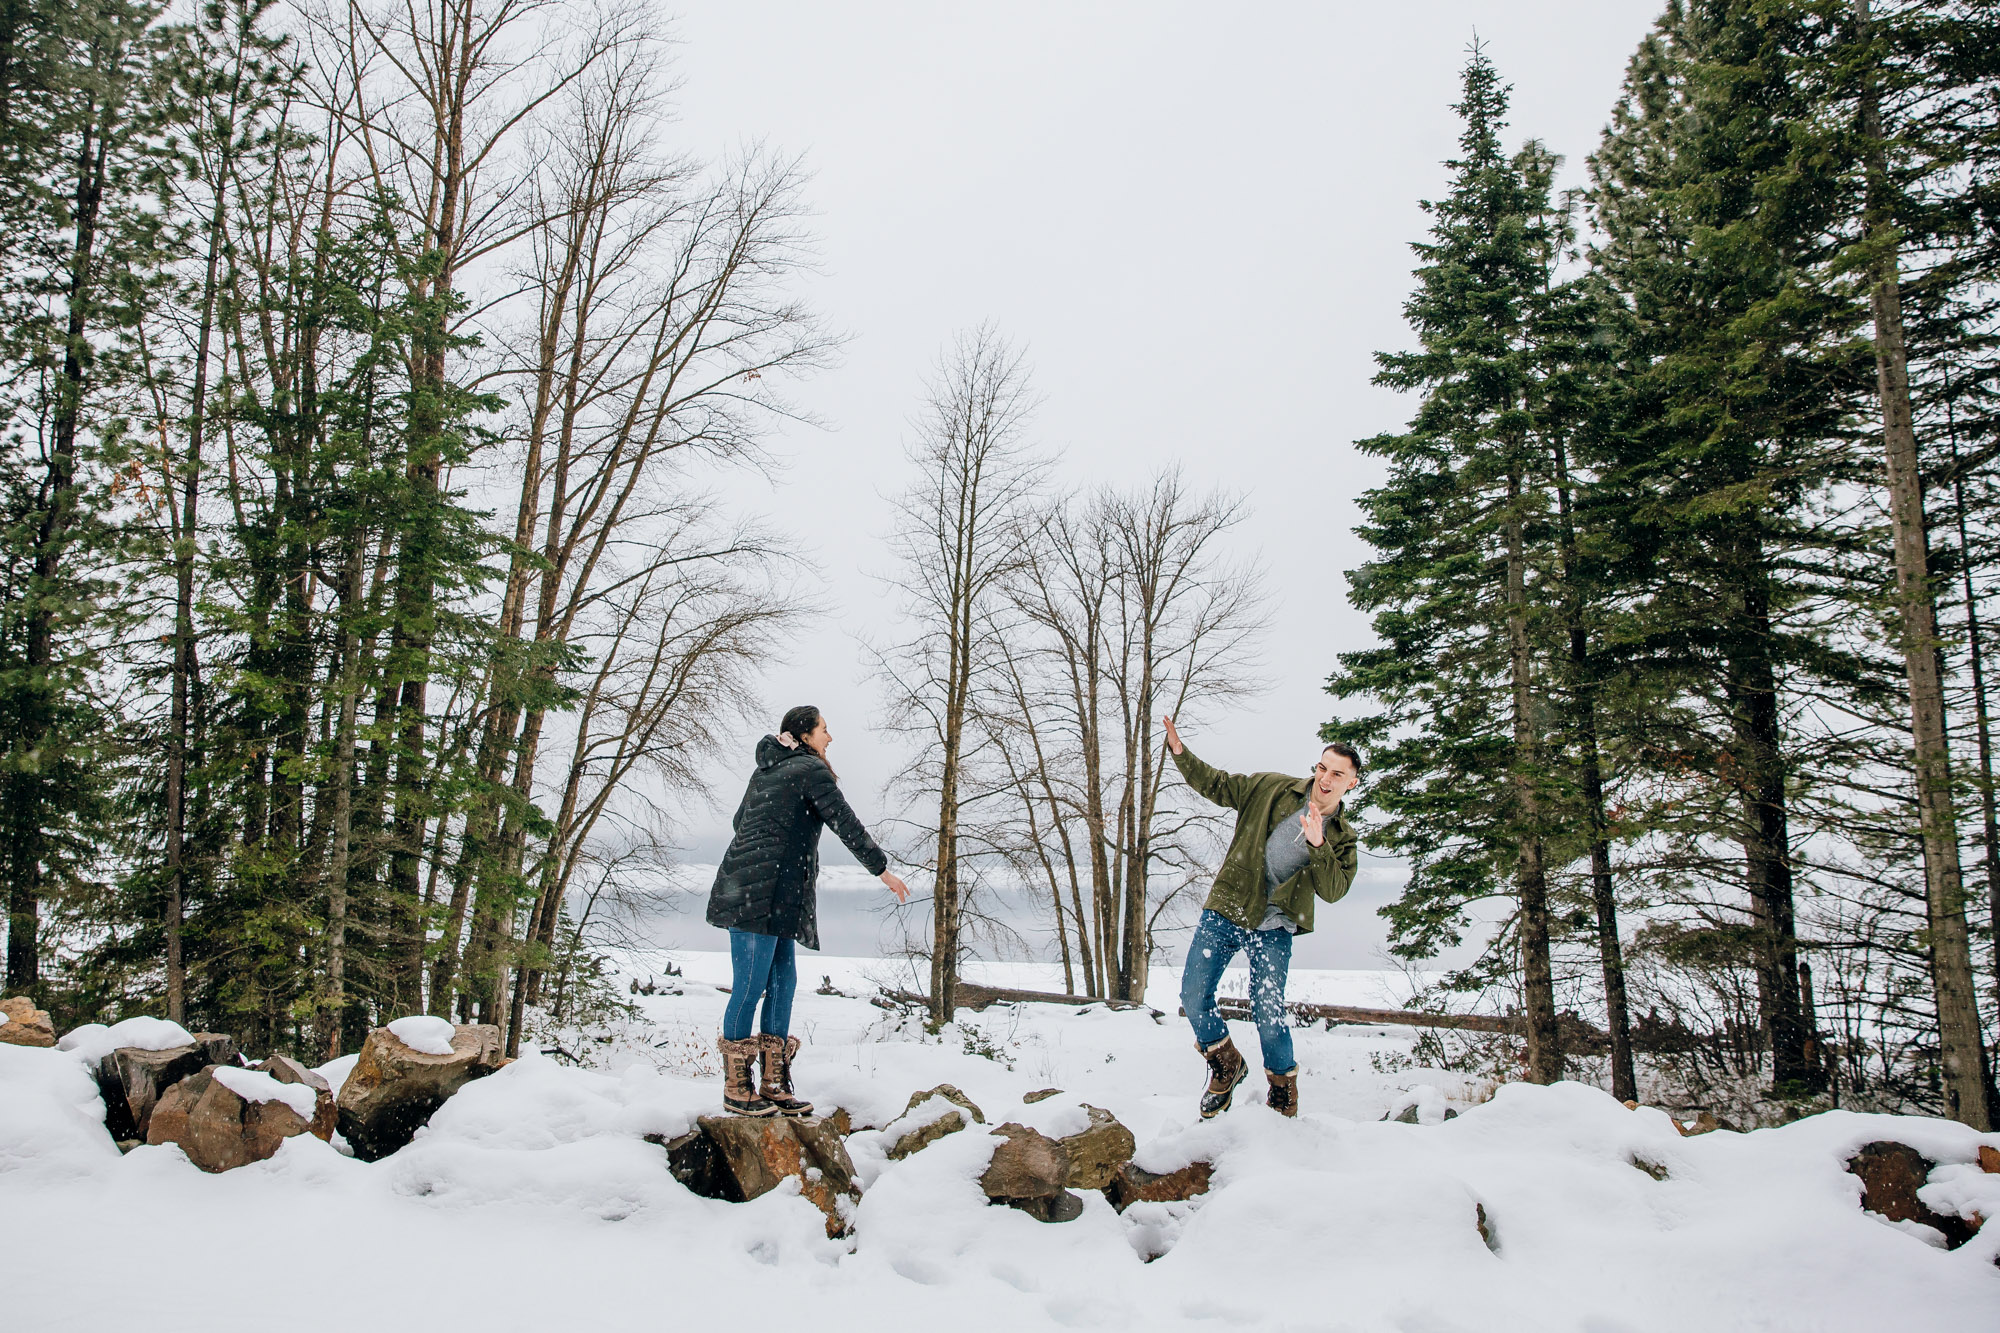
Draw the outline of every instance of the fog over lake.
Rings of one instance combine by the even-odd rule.
[[[907,934],[928,938],[928,900],[914,881],[911,904],[897,912],[891,894],[859,865],[826,864],[818,884],[818,916],[822,955],[848,957],[884,957],[899,954]],[[1406,873],[1399,868],[1363,866],[1349,895],[1336,904],[1319,906],[1314,931],[1295,940],[1293,966],[1301,968],[1372,968],[1385,966],[1385,924],[1377,910],[1398,896]],[[662,950],[712,951],[727,948],[725,932],[706,923],[703,915],[715,868],[712,863],[687,863],[670,878],[670,887],[648,900],[652,909],[638,925],[651,945]],[[973,952],[978,957],[996,960],[1051,961],[1058,957],[1047,894],[1033,895],[1014,885],[995,885],[982,893],[982,906],[1015,939],[975,941]],[[1163,951],[1157,962],[1179,964],[1200,900],[1191,894],[1172,928],[1163,923],[1157,934]],[[801,973],[810,976],[809,957],[801,960]],[[836,854],[830,845],[822,855]]]

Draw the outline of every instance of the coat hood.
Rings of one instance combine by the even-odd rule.
[[[789,759],[812,756],[812,751],[802,746],[795,748],[785,746],[775,735],[766,735],[759,741],[756,752],[756,766],[759,771],[766,771]]]

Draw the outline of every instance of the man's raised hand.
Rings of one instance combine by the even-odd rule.
[[[1324,839],[1324,818],[1309,800],[1300,817],[1302,833],[1307,843],[1315,848],[1321,846]]]
[[[1175,755],[1182,754],[1184,747],[1180,738],[1172,716],[1166,714],[1162,719],[1165,731],[1168,748]]]

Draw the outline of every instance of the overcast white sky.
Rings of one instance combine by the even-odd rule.
[[[818,703],[834,725],[843,784],[871,823],[899,756],[870,735],[880,705],[853,634],[893,632],[892,607],[873,576],[887,571],[885,497],[903,487],[908,426],[925,375],[954,331],[989,321],[1027,352],[1043,402],[1034,433],[1057,456],[1063,484],[1083,488],[1181,463],[1192,480],[1244,492],[1250,510],[1237,550],[1266,564],[1274,628],[1264,647],[1269,690],[1254,705],[1188,730],[1202,756],[1231,769],[1307,768],[1332,702],[1321,687],[1338,651],[1368,641],[1367,621],[1347,606],[1342,572],[1365,560],[1353,500],[1380,472],[1351,442],[1404,423],[1411,405],[1371,385],[1372,353],[1409,344],[1400,312],[1424,218],[1417,201],[1439,195],[1459,127],[1449,107],[1475,29],[1515,93],[1508,142],[1537,136],[1567,158],[1575,182],[1660,0],[1507,0],[1503,3],[887,3],[882,0],[684,0],[678,6],[681,147],[713,155],[754,140],[805,156],[822,263],[805,294],[850,340],[839,367],[801,385],[800,399],[832,429],[792,428],[776,439],[777,477],[729,481],[727,501],[787,522],[810,547],[830,613],[769,666],[763,691],[768,714],[712,777],[721,810],[691,810],[685,839],[694,860],[719,854],[755,737],[793,703]],[[1355,948],[1381,936],[1372,913],[1342,913]]]

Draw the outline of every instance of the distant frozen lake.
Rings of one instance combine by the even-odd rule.
[[[858,865],[823,865],[818,886],[820,952],[828,957],[875,958],[899,955],[906,933],[929,934],[928,886],[912,875],[912,904],[898,912],[887,889]],[[1352,891],[1337,904],[1319,904],[1314,932],[1296,939],[1293,960],[1295,969],[1383,969],[1386,924],[1376,911],[1399,894],[1405,874],[1398,868],[1363,867]],[[994,961],[1053,962],[1057,956],[1050,905],[1045,895],[1036,900],[1016,887],[985,891],[981,901],[1002,929],[999,941],[977,939],[974,954]],[[707,925],[703,917],[714,865],[691,863],[681,868],[674,884],[657,897],[658,909],[642,925],[656,948],[705,951],[722,949],[723,932]],[[1159,961],[1178,965],[1200,903],[1192,897],[1174,929],[1160,931],[1167,956]]]

